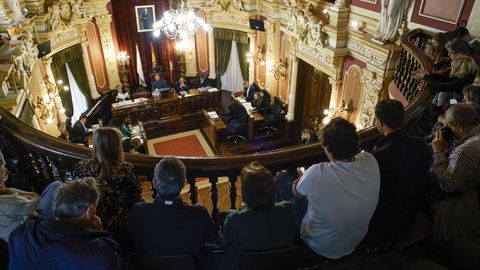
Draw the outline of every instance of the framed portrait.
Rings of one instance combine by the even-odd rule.
[[[143,5],[139,6],[135,6],[135,10],[137,26],[137,31],[140,32],[145,32],[152,31],[154,30],[153,25],[156,21],[155,13],[155,9],[154,5]]]

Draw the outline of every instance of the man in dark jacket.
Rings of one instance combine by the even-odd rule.
[[[426,192],[428,172],[431,161],[431,153],[427,145],[423,140],[409,136],[402,129],[405,112],[402,104],[396,100],[383,100],[378,103],[375,110],[378,131],[385,136],[376,143],[373,153],[379,165],[381,178],[381,184],[378,204],[370,224],[370,230],[379,233],[390,240],[398,236],[403,236],[413,225],[416,214],[419,210]]]
[[[196,261],[201,265],[205,265],[207,260],[208,252],[205,246],[206,243],[213,243],[217,236],[217,230],[206,209],[185,204],[179,196],[181,190],[185,182],[186,176],[186,170],[184,165],[181,161],[174,157],[165,157],[156,165],[154,173],[153,183],[158,194],[153,203],[141,203],[134,205],[130,211],[128,225],[129,232],[135,251],[145,254],[165,255],[180,255],[191,254]]]
[[[76,143],[83,144],[87,146],[88,146],[87,137],[87,135],[92,132],[88,130],[90,129],[89,128],[86,123],[87,121],[87,114],[83,114],[82,113],[79,119],[74,125],[71,130],[69,135],[71,143]]]
[[[100,219],[96,214],[96,209],[99,197],[99,193],[93,178],[85,178],[75,181],[71,181],[60,186],[56,192],[52,208],[56,220],[39,217],[30,218],[11,233],[9,240],[9,252],[10,256],[9,269],[24,270],[35,269],[40,270],[59,269],[78,270],[131,269],[130,265],[124,259],[121,255],[119,245],[111,238],[109,233],[102,230],[102,224]]]

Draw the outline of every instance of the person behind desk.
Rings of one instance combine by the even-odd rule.
[[[259,92],[260,90],[259,86],[255,83],[252,83],[250,86],[249,83],[246,81],[244,81],[243,84],[243,88],[244,92],[243,94],[247,102],[251,102],[253,100],[255,91],[256,92]]]
[[[209,84],[207,76],[203,75],[200,75],[195,81],[195,88],[197,88],[208,87],[209,85]]]
[[[180,77],[176,83],[175,81],[174,87],[176,91],[176,92],[180,94],[181,91],[189,92],[189,86],[187,82],[185,81],[184,77]]]
[[[131,121],[127,118],[122,122],[124,123],[120,126],[120,130],[123,138],[130,138],[131,136]]]
[[[161,79],[160,74],[155,74],[155,79],[152,83],[152,91],[154,91],[156,89],[168,88],[170,87],[167,82],[163,79]]]
[[[87,119],[87,114],[83,113],[85,114],[81,114],[80,118],[73,126],[70,132],[70,140],[72,143],[76,143],[83,144],[88,147],[87,135],[92,133],[89,131],[89,127],[86,125]]]

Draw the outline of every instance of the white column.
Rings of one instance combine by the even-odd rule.
[[[255,51],[255,41],[254,34],[252,33],[248,33],[249,45],[249,52],[254,53]],[[248,69],[249,76],[248,81],[252,83],[255,77],[254,76],[255,65],[252,60],[252,62],[249,63],[249,71]]]
[[[98,92],[96,87],[94,75],[93,75],[90,62],[88,55],[88,51],[87,46],[85,41],[83,44],[82,42],[83,61],[84,63],[90,89],[91,99],[96,99],[100,96]]]
[[[338,81],[335,80],[331,77],[328,78],[330,84],[332,85],[331,94],[329,105],[329,109],[331,108],[336,109],[336,104],[338,97]]]
[[[209,66],[210,64],[209,71],[210,69],[209,78],[211,79],[215,79],[216,77],[216,69],[215,62],[216,64],[215,55],[215,42],[213,32],[213,28],[212,30],[208,32],[208,37],[209,43],[208,41],[209,59]]]
[[[297,77],[298,63],[298,59],[294,54],[290,54],[291,63],[291,76],[289,88],[288,105],[288,112],[286,116],[286,117],[288,121],[292,121],[294,120],[294,116],[296,93]]]
[[[99,29],[101,42],[104,55],[104,59],[106,66],[107,70],[107,74],[110,87],[114,87],[121,84],[117,65],[116,56],[115,50],[113,44],[113,40],[111,30],[111,23],[112,19],[110,14],[104,14],[101,16],[96,16],[96,23]]]

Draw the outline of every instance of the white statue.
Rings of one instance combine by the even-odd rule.
[[[48,12],[50,16],[50,22],[49,20],[51,30],[54,30],[59,27],[62,22],[60,8],[58,4],[54,4],[53,6],[49,7],[49,11]]]
[[[376,32],[375,39],[384,42],[391,42],[395,41],[398,32],[398,28],[400,27],[403,20],[403,17],[409,5],[409,1],[405,0],[383,0],[382,8],[379,23]]]
[[[72,15],[71,20],[73,21],[83,18],[84,14],[83,13],[83,4],[82,0],[71,0],[71,11]]]
[[[25,18],[24,14],[22,12],[20,5],[19,0],[7,0],[7,3],[9,7],[13,14],[13,19],[16,20],[21,20]]]

